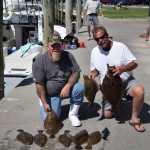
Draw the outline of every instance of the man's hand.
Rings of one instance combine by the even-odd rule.
[[[63,97],[68,97],[70,92],[70,89],[71,87],[69,83],[67,83],[62,89],[60,95],[60,97],[65,98]]]
[[[117,67],[112,71],[114,72],[113,76],[120,75],[124,72],[123,71],[122,67]]]
[[[138,66],[138,63],[133,61],[124,66],[116,66],[116,69],[113,70],[114,74],[113,73],[114,77],[116,75],[120,75],[124,72],[128,71],[132,71],[134,69]]]
[[[89,74],[88,77],[90,78],[94,78],[98,76],[99,74],[99,72],[95,69],[96,70],[92,70]]]
[[[44,105],[43,103],[44,110],[46,113],[47,114],[52,110],[50,106],[48,105],[50,104],[45,103]]]

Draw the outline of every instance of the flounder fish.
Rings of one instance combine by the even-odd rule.
[[[57,116],[53,110],[52,110],[50,111],[49,111],[48,115],[47,115],[45,120],[44,123],[44,129],[46,133],[50,135],[49,138],[55,138],[55,134],[57,134],[59,132],[60,128],[60,124],[59,120]]]
[[[17,135],[17,139],[24,144],[28,145],[32,145],[33,143],[33,137],[30,133],[23,131],[25,130],[20,129],[16,131],[21,132]]]
[[[68,133],[71,131],[65,130],[65,133],[59,136],[58,141],[63,145],[66,147],[69,147],[72,142],[72,138],[70,134]],[[71,137],[71,138],[70,139],[70,137]]]
[[[74,136],[74,143],[76,144],[75,149],[83,149],[81,145],[87,142],[88,138],[89,138],[89,134],[88,134],[87,130],[82,130]]]
[[[103,80],[103,82],[101,86],[101,90],[104,98],[106,101],[112,105],[112,111],[116,114],[118,111],[119,105],[122,99],[124,93],[122,81],[119,75],[113,76],[114,72],[113,71],[115,68],[115,66],[109,66],[109,64],[107,64],[107,69],[108,69],[106,74]]]
[[[97,82],[95,82],[97,81],[93,79],[88,77],[87,75],[83,75],[84,83],[84,95],[89,102],[88,108],[91,109],[94,107],[94,101],[96,94],[99,90],[99,86]]]
[[[101,135],[100,131],[96,131],[92,133],[89,135],[89,137],[87,143],[88,143],[86,147],[84,148],[88,149],[92,149],[92,145],[94,145],[100,142],[101,140]]]
[[[34,137],[34,143],[41,147],[42,147],[46,144],[47,140],[47,137],[44,133],[43,135],[43,130],[38,130],[38,135],[37,133]]]

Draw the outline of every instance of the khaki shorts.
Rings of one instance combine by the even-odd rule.
[[[139,84],[139,81],[138,81],[132,76],[130,77],[129,78],[127,81],[123,82],[124,89],[125,89],[124,97],[125,99],[128,95],[129,97],[129,94],[132,88],[138,84]],[[107,110],[111,109],[111,104],[109,104],[103,97],[102,99],[102,103],[101,101],[102,108],[103,110]]]
[[[98,15],[96,14],[90,14],[86,16],[86,25],[88,26],[93,24],[95,27],[98,27],[99,25]]]

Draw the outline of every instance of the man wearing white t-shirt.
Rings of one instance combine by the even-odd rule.
[[[105,75],[107,71],[107,64],[111,65],[109,66],[114,66],[114,64],[116,68],[114,71],[114,76],[116,75],[120,75],[124,88],[125,92],[125,96],[129,96],[133,98],[132,113],[131,120],[130,118],[129,124],[133,126],[138,132],[142,132],[146,130],[145,129],[144,127],[141,123],[139,118],[139,114],[142,108],[144,100],[144,89],[142,85],[134,78],[132,70],[134,70],[138,65],[138,64],[135,57],[131,52],[128,47],[124,44],[119,42],[109,40],[107,31],[104,27],[100,26],[100,27],[96,28],[94,32],[94,38],[98,45],[92,50],[91,55],[90,69],[91,71],[89,75],[89,78],[94,78],[98,76],[99,75],[100,80],[100,84],[102,84]],[[106,99],[103,99],[102,104],[102,108],[103,116],[106,118],[111,118],[115,115],[111,108],[111,105],[104,100]]]

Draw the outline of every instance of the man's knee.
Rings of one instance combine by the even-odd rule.
[[[103,115],[106,119],[110,119],[114,117],[114,113],[110,110],[103,110]]]
[[[83,84],[82,84],[78,82],[78,84],[77,82],[74,86],[75,91],[78,91],[79,93],[83,93],[84,88]]]
[[[145,92],[144,87],[140,84],[136,85],[135,87],[133,87],[131,95],[133,95],[133,97],[138,96],[143,97]]]

